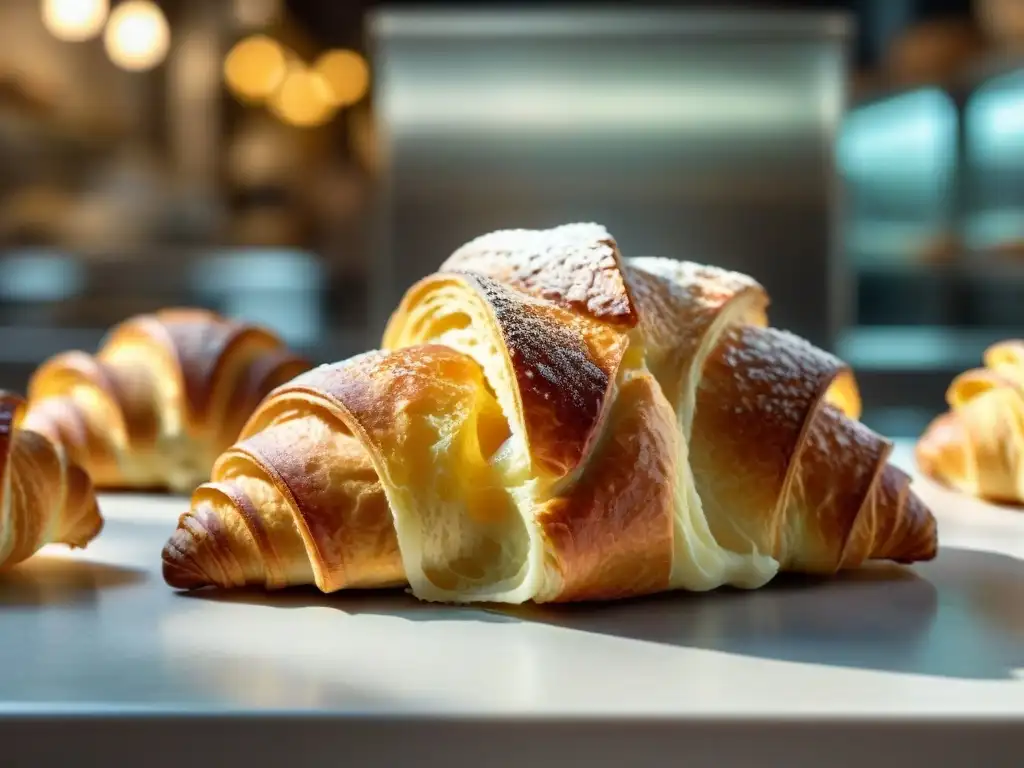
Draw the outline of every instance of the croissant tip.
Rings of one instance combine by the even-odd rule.
[[[166,584],[172,588],[183,590],[193,590],[213,585],[211,581],[190,552],[187,542],[182,541],[188,534],[180,529],[175,531],[171,538],[164,547],[162,553],[162,575]]]
[[[98,505],[94,500],[86,511],[74,520],[69,527],[65,529],[55,541],[65,544],[72,549],[81,549],[86,547],[99,536],[105,526],[105,521],[100,512]]]
[[[905,513],[910,523],[910,532],[899,551],[894,558],[897,563],[907,564],[934,560],[937,556],[939,548],[937,521],[930,509],[917,495],[912,489],[907,492]]]
[[[98,537],[105,527],[105,521],[99,511],[98,506],[94,505],[90,517],[93,521],[92,525],[83,536],[80,546],[84,546]]]

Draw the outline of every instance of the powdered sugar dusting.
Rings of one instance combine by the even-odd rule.
[[[676,260],[658,257],[633,257],[626,262],[631,266],[665,279],[672,285],[673,293],[679,300],[686,304],[721,304],[721,298],[749,289],[763,289],[759,283],[748,275],[696,262]]]
[[[694,357],[705,340],[705,335],[723,310],[736,298],[745,294],[751,297],[750,307],[760,314],[768,301],[762,287],[750,277],[711,266],[662,258],[643,257],[628,259],[627,276],[641,314],[641,321],[649,348],[656,354],[672,350],[675,357],[686,365],[699,361]],[[736,317],[737,322],[751,319],[747,317]]]
[[[463,271],[487,276],[534,296],[608,322],[629,326],[636,325],[637,316],[622,273],[617,244],[604,227],[591,223],[576,223],[545,230],[516,229],[496,231],[477,238],[458,249],[441,267],[441,271]]]

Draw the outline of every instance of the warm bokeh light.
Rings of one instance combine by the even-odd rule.
[[[351,50],[338,49],[326,52],[318,60],[314,68],[326,81],[332,94],[332,102],[336,108],[354,104],[365,96],[369,86],[370,74],[367,62],[359,53]]]
[[[130,0],[119,5],[112,11],[104,36],[104,44],[109,57],[117,66],[130,71],[141,71],[153,68],[166,58],[170,43],[170,30],[165,16],[158,6],[148,0]]]
[[[57,38],[68,42],[81,42],[97,36],[101,31],[109,13],[109,0],[42,0],[42,19],[47,30]]]
[[[254,35],[239,42],[232,48],[225,60],[224,75],[226,83],[235,95],[247,101],[260,102],[270,96],[282,83],[288,71],[288,58],[282,46],[270,37],[263,35]]]
[[[272,110],[281,120],[294,126],[307,127],[322,125],[331,119],[335,110],[331,88],[324,78],[317,72],[298,66],[293,66],[272,98],[270,104]]]

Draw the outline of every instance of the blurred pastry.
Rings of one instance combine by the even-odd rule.
[[[84,548],[100,531],[103,524],[89,476],[76,464],[49,437],[24,428],[24,401],[20,396],[0,390],[0,571],[24,561],[49,542]]]
[[[916,448],[917,463],[922,472],[946,486],[989,501],[1017,504],[1024,503],[1024,341],[1013,340],[998,343],[988,348],[984,355],[984,367],[968,371],[955,378],[947,391],[946,398],[950,410],[935,419],[920,438]]]
[[[244,423],[267,392],[310,367],[308,363],[287,349],[281,340],[268,330],[199,309],[166,309],[154,314],[135,316],[112,330],[95,356],[77,350],[58,355],[41,366],[31,378],[25,425],[63,445],[72,459],[86,468],[98,488],[160,488],[185,494],[207,479],[215,458],[236,439]]]

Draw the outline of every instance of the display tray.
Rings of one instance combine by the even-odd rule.
[[[105,531],[87,550],[76,552],[53,547],[0,579],[0,766],[88,755],[90,765],[109,760],[151,766],[191,764],[300,764],[323,757],[342,765],[389,764],[500,765],[570,759],[582,765],[670,765],[691,758],[728,762],[759,755],[762,765],[897,765],[949,765],[960,757],[985,766],[1024,764],[1024,512],[983,505],[918,480],[915,484],[940,520],[940,557],[910,568],[874,566],[827,581],[781,577],[763,590],[671,595],[616,604],[557,607],[479,608],[421,604],[402,592],[323,595],[315,591],[178,594],[164,585],[160,573],[160,551],[188,500],[134,495],[104,495]],[[897,462],[907,465],[908,445],[897,450]]]

